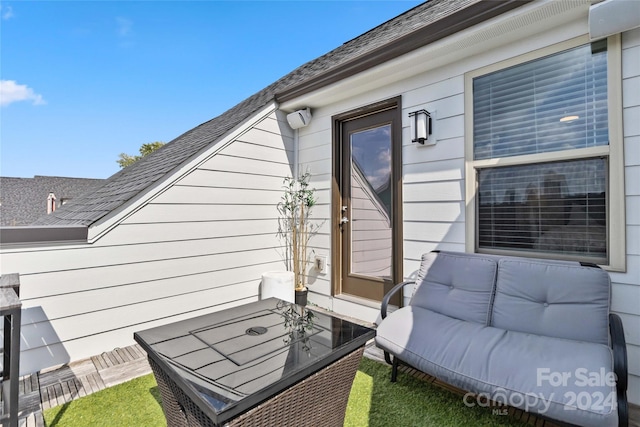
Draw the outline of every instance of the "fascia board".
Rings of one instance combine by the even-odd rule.
[[[473,56],[477,54],[550,31],[560,29],[563,33],[561,38],[570,39],[588,33],[587,20],[591,2],[587,0],[567,1],[544,0],[532,2],[494,18],[464,30],[358,74],[294,99],[279,104],[282,109],[288,111],[304,107],[318,108],[345,100],[397,82]],[[572,22],[576,25],[566,25]]]

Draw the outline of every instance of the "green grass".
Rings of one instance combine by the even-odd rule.
[[[90,395],[44,411],[44,415],[46,426],[51,427],[76,426],[80,427],[133,426],[140,427],[165,426],[166,422],[162,410],[159,390],[152,374],[150,374],[103,390]]]
[[[390,366],[363,358],[358,371],[351,391],[344,425],[350,427],[367,426],[371,427],[408,426],[424,427],[511,426],[523,426],[528,425],[508,416],[494,415],[491,408],[476,406],[471,408],[465,405],[461,396],[401,372],[396,383],[390,383]]]
[[[430,426],[444,427],[489,426],[522,426],[527,425],[507,416],[494,415],[491,409],[478,407],[470,408],[464,405],[462,397],[405,374],[400,374],[396,383],[389,383],[390,366],[363,358],[356,376],[349,400],[345,422],[347,427]],[[159,392],[154,377],[150,374],[44,411],[45,424],[49,427],[122,426],[151,427],[166,425],[160,402]]]

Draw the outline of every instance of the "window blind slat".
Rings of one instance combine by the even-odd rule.
[[[606,258],[606,189],[607,161],[601,158],[483,169],[478,171],[478,221],[479,247],[492,249],[511,248],[587,256],[596,259]]]
[[[592,54],[588,45],[476,78],[473,83],[474,99],[474,137],[475,141],[474,158],[479,159],[546,152],[603,145],[608,145],[607,98],[607,75],[606,52]],[[566,123],[559,120],[571,116],[578,116],[574,120]]]

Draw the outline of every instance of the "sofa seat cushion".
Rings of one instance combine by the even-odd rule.
[[[419,307],[407,306],[393,312],[378,326],[375,339],[378,347],[388,351],[407,363],[452,384],[462,387],[463,382],[456,381],[458,376],[472,375],[484,362],[471,355],[478,354],[490,342],[497,343],[505,332],[476,323],[459,320]],[[460,339],[454,337],[465,337]]]
[[[391,313],[378,327],[376,341],[379,347],[397,356],[403,361],[420,370],[450,384],[475,393],[481,393],[493,400],[573,424],[588,426],[617,426],[615,383],[611,381],[612,357],[609,347],[601,344],[568,340],[509,331],[452,318],[423,308],[408,306]],[[471,398],[466,398],[465,402],[476,402]]]

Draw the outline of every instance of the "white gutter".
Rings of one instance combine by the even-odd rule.
[[[28,226],[0,227],[0,246],[5,247],[8,245],[22,245],[45,244],[50,245],[88,243],[88,227],[74,225],[70,226],[52,225],[50,226]]]

